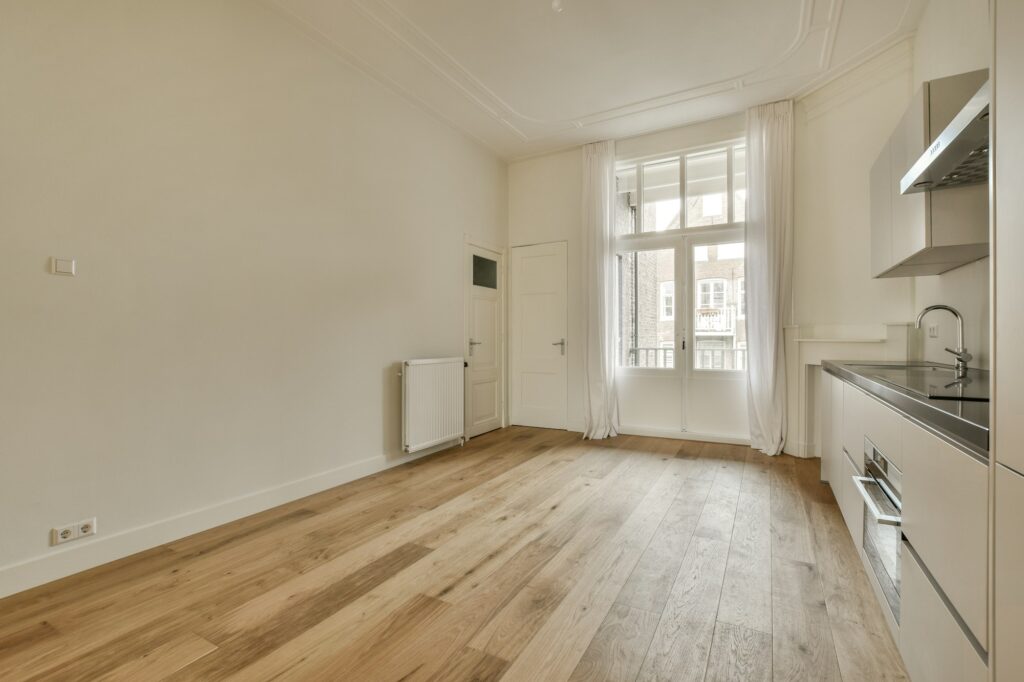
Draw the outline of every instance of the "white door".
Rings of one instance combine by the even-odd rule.
[[[567,395],[567,353],[576,350],[567,348],[567,250],[565,242],[512,248],[510,324],[511,332],[510,381],[511,388],[510,415],[512,423],[520,425],[566,429]]]
[[[504,390],[502,373],[503,343],[501,304],[501,288],[503,284],[501,254],[475,246],[467,246],[467,325],[466,354],[468,361],[466,376],[465,407],[466,436],[470,438],[501,427],[502,423]]]

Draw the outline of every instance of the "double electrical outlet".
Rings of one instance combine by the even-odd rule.
[[[97,519],[94,517],[51,529],[51,545],[59,545],[77,539],[94,535],[97,533]]]

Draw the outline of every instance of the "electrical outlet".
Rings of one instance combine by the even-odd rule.
[[[95,516],[78,522],[57,527],[51,529],[51,545],[60,545],[77,539],[94,535],[97,533],[97,520]]]
[[[79,538],[95,535],[97,532],[97,522],[95,517],[83,520],[76,524],[77,533]]]
[[[51,529],[51,545],[60,545],[78,538],[78,524],[70,524],[63,526]]]
[[[939,334],[939,324],[932,324],[927,326],[927,333],[928,337],[934,339],[938,338]]]

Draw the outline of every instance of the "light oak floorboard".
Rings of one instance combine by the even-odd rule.
[[[818,461],[762,455],[742,446],[628,436],[594,442],[566,432],[512,426],[474,439],[469,443],[26,592],[0,601],[0,680],[365,680],[369,682],[655,680],[905,680],[905,673],[855,548],[829,489],[818,482]]]

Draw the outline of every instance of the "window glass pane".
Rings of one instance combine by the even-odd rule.
[[[726,223],[728,219],[727,212],[727,202],[728,184],[727,179],[728,149],[720,149],[686,156],[686,227],[698,227]]]
[[[643,163],[643,213],[642,228],[644,232],[657,232],[680,228],[679,158]]]
[[[675,326],[675,291],[674,248],[621,254],[618,258],[620,302],[619,309],[618,357],[620,366],[674,368]]]
[[[615,234],[633,234],[636,230],[637,182],[637,174],[635,165],[626,167],[621,167],[616,170],[615,221]]]
[[[497,262],[477,255],[473,255],[473,285],[494,289],[497,289]]]
[[[695,340],[693,354],[693,366],[695,370],[742,370],[746,368],[746,331],[740,311],[745,303],[744,245],[741,241],[693,247],[694,293],[693,327]]]
[[[740,145],[733,148],[733,190],[734,212],[734,222],[741,222],[745,221],[746,196],[746,161],[745,146]]]

